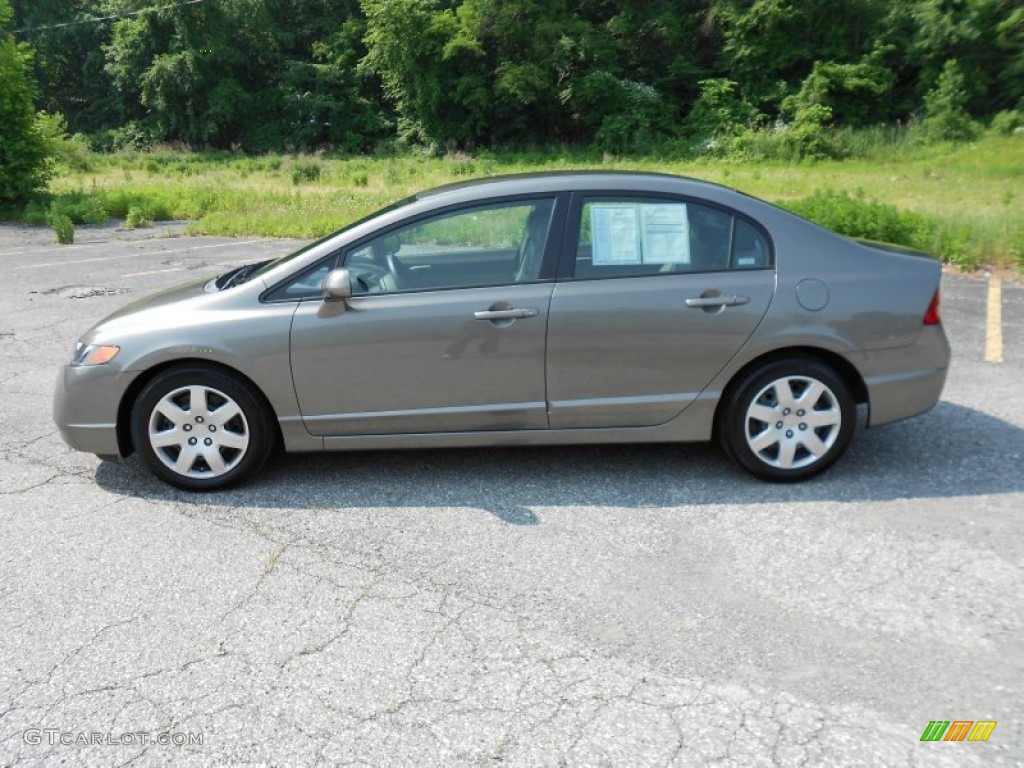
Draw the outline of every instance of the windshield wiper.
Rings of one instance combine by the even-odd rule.
[[[219,290],[223,290],[245,282],[253,272],[263,265],[267,264],[270,260],[264,260],[266,261],[244,265],[224,274],[218,279],[216,284]]]
[[[218,289],[222,290],[232,284],[232,282],[237,275],[249,265],[243,265],[230,270],[216,278],[215,284]]]

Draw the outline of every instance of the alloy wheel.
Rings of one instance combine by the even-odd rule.
[[[243,459],[250,444],[249,424],[241,407],[230,397],[220,390],[208,386],[192,385],[175,389],[160,399],[151,412],[148,423],[148,439],[155,455],[165,466],[181,476],[199,479],[212,479],[223,475],[235,468]]]
[[[768,383],[751,401],[744,418],[744,433],[748,447],[759,460],[772,467],[786,470],[807,467],[821,460],[833,446],[840,434],[842,426],[842,410],[834,392],[819,380],[806,376],[785,376]]]

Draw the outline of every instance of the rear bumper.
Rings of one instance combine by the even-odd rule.
[[[118,409],[123,395],[137,373],[119,371],[102,366],[89,366],[77,367],[65,366],[58,378],[54,396],[53,417],[63,440],[73,449],[103,455],[115,455],[120,453],[117,431]]]
[[[869,426],[875,426],[915,416],[928,411],[938,403],[946,380],[950,358],[950,346],[941,325],[925,326],[918,340],[910,346],[866,353],[862,368],[869,401]]]

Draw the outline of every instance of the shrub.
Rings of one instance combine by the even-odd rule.
[[[146,211],[142,207],[136,206],[129,208],[124,224],[128,228],[145,228],[151,226],[152,222]]]
[[[150,132],[134,121],[129,121],[123,126],[112,130],[112,144],[114,150],[145,150],[152,146],[154,140]]]
[[[748,130],[723,144],[725,153],[753,160],[780,160],[790,162],[831,158],[840,159],[850,155],[850,132],[832,128],[827,125],[831,114],[829,108],[822,105],[813,105],[801,109],[792,123],[778,122],[769,128]]]
[[[866,200],[861,196],[854,197],[845,193],[817,192],[812,196],[785,204],[786,208],[812,221],[846,236],[891,243],[917,249],[968,270],[976,269],[981,263],[984,255],[984,244],[977,242],[975,233],[968,224],[947,220],[940,220],[912,212],[902,211],[892,205]]]
[[[318,162],[310,160],[297,160],[292,167],[292,183],[295,185],[308,181],[318,181],[321,175],[321,167]]]
[[[961,141],[973,139],[978,133],[978,126],[970,117],[966,110],[969,95],[966,86],[965,78],[957,61],[952,59],[947,61],[933,89],[925,95],[925,116],[920,125],[920,131],[926,140],[937,140]]]
[[[654,87],[644,83],[621,79],[620,84],[623,94],[623,108],[619,113],[607,115],[594,137],[595,149],[621,154],[653,151],[661,143],[677,135],[670,105]]]
[[[67,122],[61,113],[39,112],[36,117],[36,128],[58,173],[70,171],[75,172],[84,172],[92,170],[94,163],[85,138],[81,135],[69,136],[67,132]]]
[[[832,108],[821,104],[808,104],[798,108],[793,121],[780,135],[780,140],[791,148],[793,155],[802,158],[821,159],[828,158],[843,158],[846,153],[840,142],[835,140],[840,136],[828,127],[832,117]]]
[[[106,221],[109,217],[102,201],[98,196],[87,194],[83,194],[80,198],[79,203],[72,208],[73,212],[68,213],[76,223],[91,224],[100,224]]]
[[[146,190],[119,188],[104,192],[104,204],[110,216],[127,220],[131,209],[136,208],[143,212],[145,218],[151,221],[163,221],[175,218],[175,208],[190,206],[192,199],[177,200],[174,195]],[[193,211],[187,211],[197,217],[206,211],[198,207]],[[214,198],[216,193],[210,192]]]
[[[739,135],[749,126],[756,116],[756,110],[739,96],[737,92],[738,84],[734,81],[721,78],[701,80],[699,84],[701,91],[685,121],[686,133],[694,139],[707,141]]]
[[[811,74],[806,77],[797,93],[784,99],[782,103],[782,111],[790,115],[799,116],[801,111],[816,106],[826,107],[830,110],[828,122],[834,121],[846,125],[861,125],[867,123],[883,114],[885,109],[884,98],[891,89],[894,77],[891,71],[877,60],[877,55],[872,55],[857,63],[815,62]]]
[[[829,229],[850,237],[862,238],[921,248],[931,229],[929,221],[924,217],[910,212],[902,211],[891,205],[867,200],[844,193],[826,192],[816,192],[813,196],[784,204],[788,209]]]
[[[76,191],[62,193],[58,196],[45,195],[25,206],[23,217],[26,222],[32,224],[51,224],[50,219],[56,215],[66,216],[75,224],[99,224],[108,220],[109,214],[100,194],[80,189]]]
[[[54,213],[49,217],[49,222],[54,231],[59,244],[72,244],[74,240],[74,225],[70,217],[61,213]]]
[[[674,115],[670,103],[653,87],[645,83],[619,78],[604,70],[596,70],[576,80],[561,93],[561,99],[570,109],[576,122],[587,132],[593,131],[595,149],[618,154],[644,152],[651,150],[676,134]]]
[[[996,133],[1002,135],[1010,135],[1016,132],[1024,129],[1024,113],[1020,110],[1006,110],[998,113],[992,118],[990,125],[991,130]]]

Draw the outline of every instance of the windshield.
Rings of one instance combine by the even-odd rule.
[[[245,273],[244,277],[232,283],[237,284],[246,282],[303,255],[328,240],[353,228],[384,214],[415,201],[415,197],[408,197],[391,204],[349,224],[344,227],[302,247],[296,251],[275,259],[256,265],[254,269]]]

